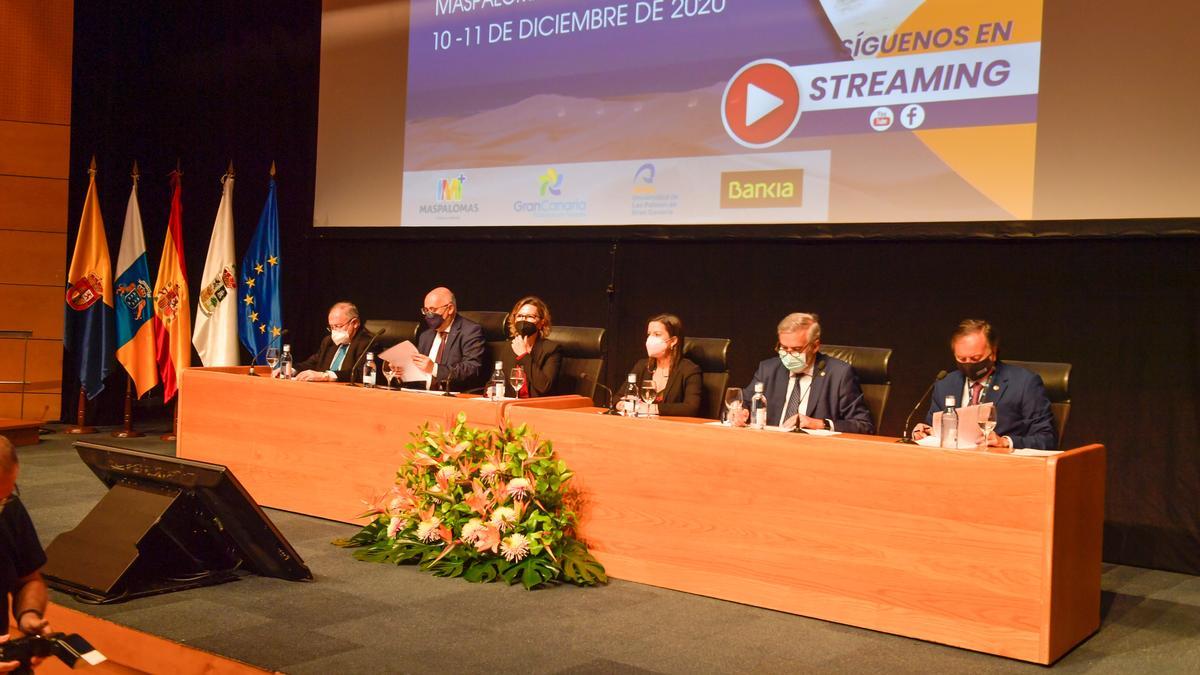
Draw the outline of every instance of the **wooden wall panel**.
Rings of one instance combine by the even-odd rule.
[[[69,0],[52,0],[46,1],[22,0],[0,3],[0,35],[4,36],[0,59],[0,119],[40,122],[63,125],[70,124],[72,58],[73,2]]]
[[[34,339],[62,340],[63,335],[63,326],[65,306],[65,286],[45,286],[11,285],[0,284],[0,330],[32,330]]]
[[[17,284],[64,287],[66,282],[65,253],[67,246],[65,233],[0,230],[0,251],[3,251],[3,263],[0,267],[0,284]]]
[[[0,230],[18,230],[52,232],[67,232],[68,195],[68,180],[59,179],[29,178],[21,176],[0,176]]]
[[[64,179],[68,177],[70,141],[70,126],[5,121],[0,121],[0,147],[5,149],[0,155],[0,174],[23,176]]]
[[[27,365],[25,371],[26,391],[30,392],[52,394],[61,393],[61,387],[63,346],[60,340],[30,340],[28,344]],[[20,381],[22,372],[22,341],[18,340],[0,339],[0,381]],[[19,386],[0,384],[0,393],[19,393]]]
[[[25,394],[23,419],[53,421],[59,419],[61,414],[61,391],[53,394]],[[21,417],[20,398],[19,394],[0,393],[0,417],[16,418]]]

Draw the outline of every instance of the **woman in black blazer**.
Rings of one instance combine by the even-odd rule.
[[[702,374],[699,366],[682,356],[685,339],[683,324],[677,316],[663,313],[648,320],[646,344],[647,358],[638,361],[631,372],[637,376],[639,389],[643,380],[652,380],[658,393],[655,400],[660,415],[696,417],[700,415],[702,392]]]
[[[521,365],[526,375],[525,384],[517,395],[521,398],[548,396],[556,392],[557,380],[562,361],[561,344],[548,339],[552,324],[550,311],[545,302],[535,296],[527,296],[516,303],[509,315],[508,328],[511,340],[507,346],[500,348],[499,358],[503,363],[504,372],[507,378],[515,365]],[[511,392],[511,379],[508,386]]]

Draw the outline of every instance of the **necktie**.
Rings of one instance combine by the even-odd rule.
[[[444,349],[447,341],[448,333],[446,332],[439,332],[438,334],[439,340],[437,348],[435,352],[431,357],[435,363],[439,362],[440,356]]]
[[[977,405],[979,402],[980,396],[983,386],[982,381],[978,381],[971,385],[970,392],[971,390],[971,405]]]
[[[340,345],[331,363],[329,370],[336,372],[340,370],[348,350],[348,345]]]
[[[791,395],[787,402],[784,413],[779,422],[782,425],[785,421],[798,413],[802,395],[802,380],[803,374],[795,374],[791,376],[794,380],[795,384],[793,385]]]

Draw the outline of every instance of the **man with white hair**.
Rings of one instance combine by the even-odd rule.
[[[791,313],[778,323],[777,330],[776,356],[762,361],[750,383],[743,390],[744,408],[740,424],[746,421],[756,383],[763,383],[767,402],[767,424],[773,426],[796,427],[864,434],[874,434],[875,429],[855,372],[849,363],[820,353],[821,326],[817,315],[808,313]]]
[[[11,598],[12,618],[25,636],[48,632],[48,623],[44,617],[47,604],[47,589],[39,571],[46,561],[46,557],[28,513],[20,500],[17,483],[20,467],[15,449],[9,439],[0,435],[0,587],[0,616],[7,625]],[[12,671],[20,666],[19,661],[0,662],[0,672]],[[0,632],[0,641],[8,638],[6,629]]]
[[[328,315],[328,335],[324,337],[316,353],[295,365],[296,379],[303,381],[327,381],[354,382],[361,381],[361,372],[355,368],[374,336],[361,325],[358,308],[352,303],[342,301],[332,306]]]

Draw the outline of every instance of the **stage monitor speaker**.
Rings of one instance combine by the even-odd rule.
[[[312,580],[311,571],[227,467],[80,441],[74,445],[83,460],[109,490],[77,527],[56,537],[46,549],[48,561],[41,571],[50,586],[93,602],[113,602],[229,581],[248,573],[294,580]]]

